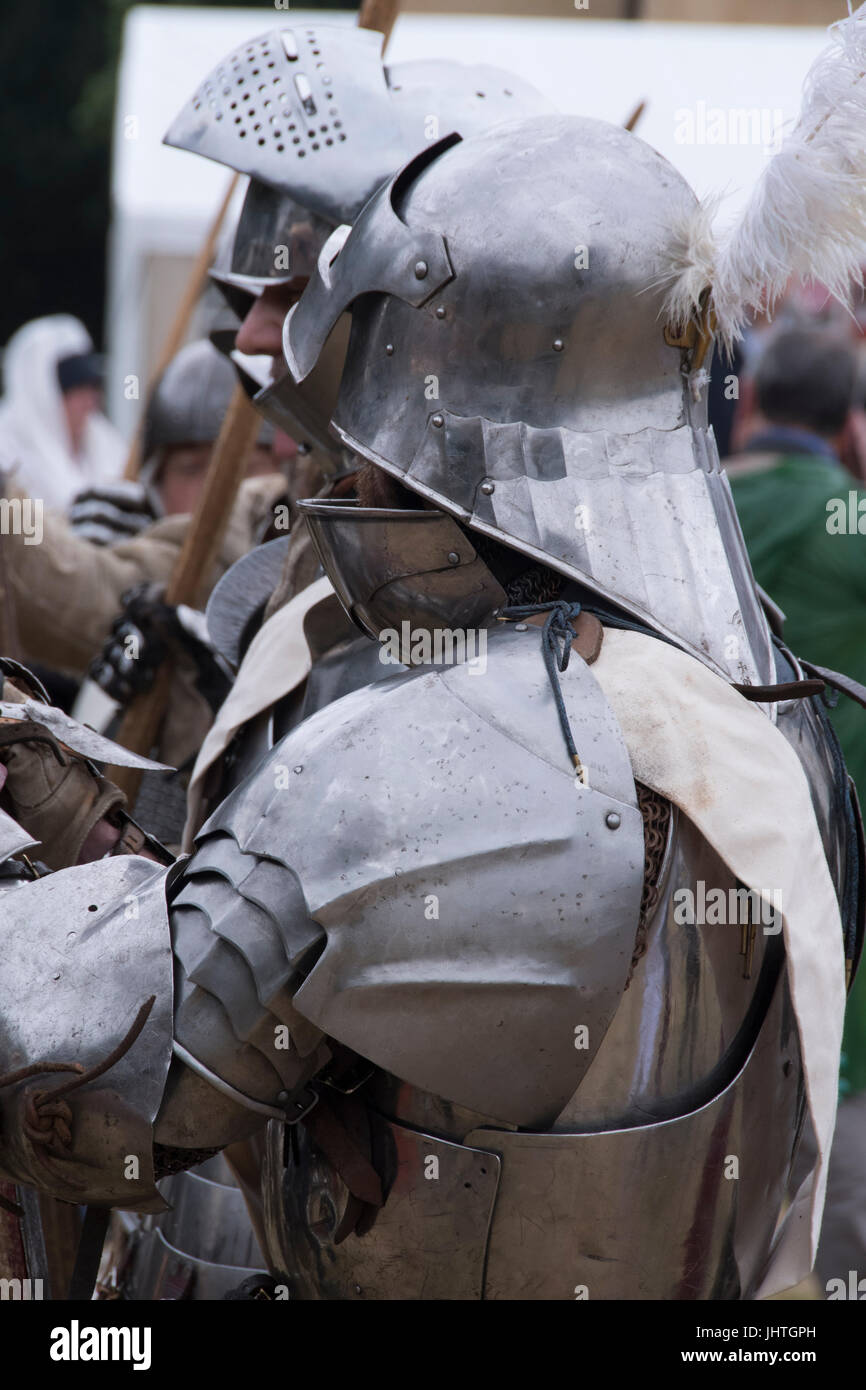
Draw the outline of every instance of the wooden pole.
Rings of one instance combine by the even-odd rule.
[[[148,386],[148,394],[153,385],[183,345],[193,313],[202,293],[215,255],[217,240],[240,177],[236,172],[232,177],[223,199],[192,267],[180,302]],[[141,456],[144,422],[143,411],[125,464],[124,479],[136,479],[143,461]]]
[[[382,32],[384,36],[383,53],[387,47],[399,10],[400,0],[363,0],[358,15],[358,27],[365,29]]]
[[[172,606],[182,603],[193,605],[200,601],[202,585],[207,582],[217,557],[240,485],[245,475],[248,457],[262,422],[239,384],[235,390],[214,448],[205,483],[166,591],[165,601]],[[124,747],[147,756],[156,745],[169,701],[174,667],[169,659],[161,666],[152,688],[132,701],[126,711],[116,738]],[[140,785],[141,771],[133,768],[112,768],[106,773],[126,794],[130,810]]]
[[[629,132],[633,132],[638,124],[643,114],[646,107],[646,101],[641,99],[637,104],[630,115],[624,123],[624,129]]]
[[[237,387],[217,440],[205,484],[164,598],[168,604],[195,604],[201,587],[211,573],[241,481],[245,474],[247,455],[257,434],[259,419],[241,387]],[[147,755],[155,748],[170,698],[173,669],[170,659],[162,665],[150,690],[130,703],[117,734],[117,741],[130,750]],[[175,324],[178,346],[185,330],[180,327],[198,296],[191,291],[199,271],[203,279],[211,260],[216,237],[235,185],[233,181],[198,260]],[[399,0],[364,0],[359,12],[358,26],[384,33],[383,52],[387,46],[399,9]],[[132,809],[141,779],[140,770],[127,768],[106,769],[108,776],[126,793],[128,806]]]

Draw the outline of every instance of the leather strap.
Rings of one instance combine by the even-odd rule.
[[[861,706],[866,708],[866,686],[850,677],[834,671],[800,659],[800,664],[804,670],[819,678],[832,688],[848,696]]]
[[[765,703],[781,702],[786,700],[808,698],[822,693],[826,687],[824,679],[808,679],[767,685],[733,684],[732,688],[749,701]]]
[[[334,1096],[321,1093],[319,1104],[301,1119],[311,1138],[344,1182],[351,1195],[347,1208],[332,1238],[334,1244],[339,1244],[354,1231],[361,1234],[370,1227],[384,1201],[381,1179],[371,1160],[370,1121],[364,1103],[351,1096],[340,1096],[338,1111]]]
[[[586,611],[582,611],[572,623],[576,631],[576,636],[572,644],[572,648],[588,665],[592,665],[599,656],[603,642],[604,632],[602,624],[596,616]]]

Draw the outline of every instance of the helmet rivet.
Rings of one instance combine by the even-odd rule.
[[[455,566],[460,563],[460,557],[458,553],[451,551],[447,557],[449,565]]]
[[[564,347],[564,343],[562,339],[558,338],[553,341],[552,347],[554,351],[558,352],[562,351]]]
[[[605,820],[606,826],[612,830],[618,829],[621,823],[621,816],[617,813],[612,811],[607,813]]]
[[[298,774],[302,773],[303,769],[303,765],[297,765],[293,768],[294,774]]]
[[[440,414],[434,414],[431,419],[432,425],[437,428],[442,428],[444,425],[444,416]]]
[[[488,496],[493,494],[495,490],[495,482],[486,479],[481,485],[480,489],[483,494]]]
[[[446,318],[446,310],[443,306],[439,306],[436,310],[436,316],[439,320]]]
[[[524,632],[528,631],[528,625],[524,623],[519,623],[515,625],[514,630],[518,632]]]
[[[415,263],[414,270],[415,277],[419,280],[423,280],[428,275],[428,266],[425,260],[420,260]]]
[[[386,355],[392,356],[394,352],[394,345],[390,343],[386,345],[385,350]]]

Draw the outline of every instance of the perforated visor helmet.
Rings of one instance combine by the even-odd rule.
[[[314,272],[319,252],[333,230],[332,224],[303,208],[291,196],[258,182],[250,181],[246,193],[226,264],[215,264],[209,276],[218,286],[233,312],[242,320],[261,291],[271,285],[306,281]]]
[[[618,127],[576,117],[548,116],[517,123],[421,154],[370,200],[338,254],[323,251],[319,269],[285,323],[284,348],[294,379],[304,381],[334,325],[352,308],[352,333],[333,425],[345,445],[469,527],[573,579],[674,640],[729,679],[764,683],[772,678],[769,637],[725,477],[707,424],[705,375],[694,374],[691,349],[676,346],[661,313],[664,276],[674,263],[675,230],[695,207],[695,195],[678,172],[644,142]],[[347,527],[346,508],[334,523]]]
[[[316,24],[269,31],[234,50],[205,78],[164,137],[167,144],[210,158],[251,177],[229,266],[218,269],[216,277],[237,313],[248,311],[251,295],[270,285],[304,279],[333,227],[352,223],[373,192],[413,155],[453,129],[467,135],[518,116],[553,110],[551,103],[521,78],[495,68],[435,60],[384,66],[381,59],[382,35],[365,30]],[[322,370],[299,390],[290,378],[255,393],[255,406],[299,441],[329,448],[337,459],[342,455],[329,430],[342,363],[338,352],[332,349],[333,370]]]
[[[217,264],[209,273],[235,316],[242,322],[263,290],[274,285],[297,285],[299,293],[315,269],[319,251],[333,231],[333,226],[302,207],[289,196],[263,184],[250,181],[226,265]],[[305,385],[278,394],[273,387],[271,358],[249,358],[235,351],[235,332],[220,331],[212,340],[232,359],[241,385],[258,410],[272,425],[294,438],[303,452],[318,450],[324,471],[337,474],[350,466],[346,453],[329,429],[330,415],[335,404],[348,336],[348,318],[344,329],[336,337]]]

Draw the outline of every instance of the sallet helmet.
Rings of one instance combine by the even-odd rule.
[[[303,381],[342,314],[352,307],[352,334],[333,424],[343,443],[459,522],[568,577],[687,649],[730,680],[762,683],[771,678],[769,634],[706,413],[706,371],[694,372],[695,347],[678,346],[660,311],[674,228],[697,202],[691,188],[670,164],[636,136],[604,122],[568,116],[540,116],[464,140],[448,139],[417,157],[370,200],[344,244],[323,249],[317,273],[286,321],[283,346],[294,379]],[[312,519],[321,544],[328,548],[326,507]],[[345,533],[351,514],[342,507],[332,517]],[[341,564],[340,586],[351,589],[352,578]]]

